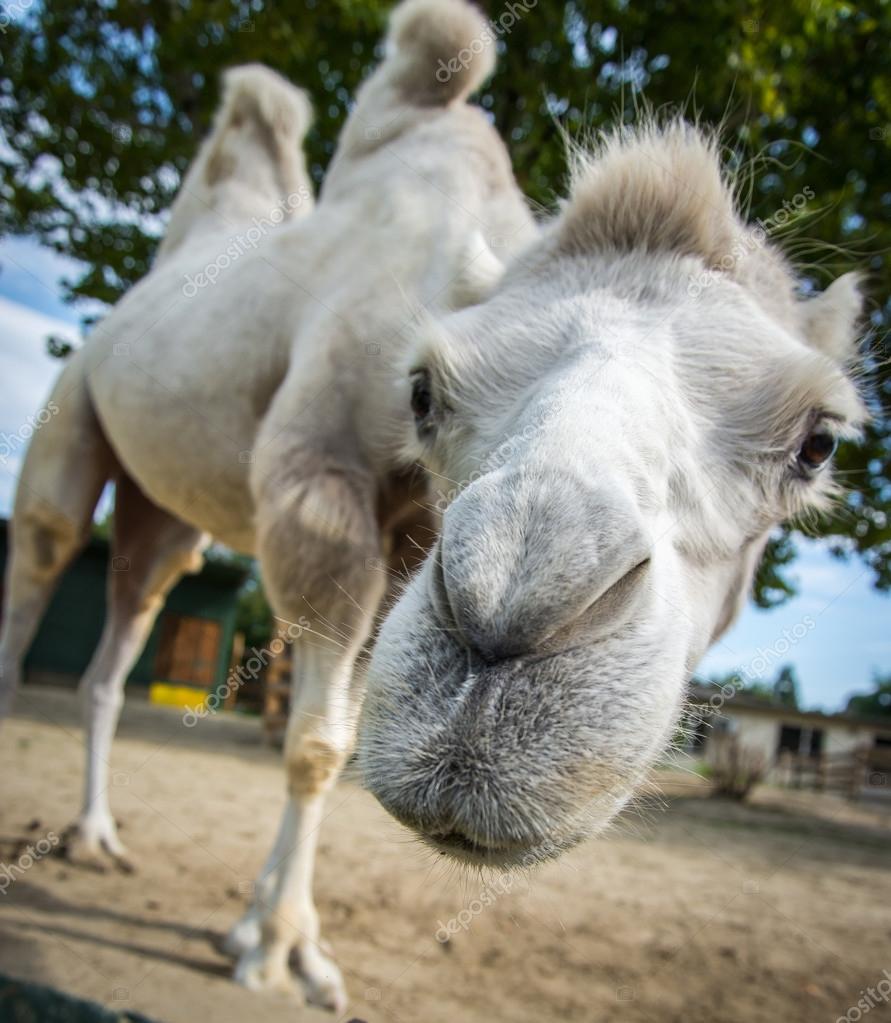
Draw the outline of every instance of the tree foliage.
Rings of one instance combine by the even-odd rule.
[[[721,675],[713,675],[704,681],[703,684],[726,691],[758,698],[771,703],[799,710],[800,683],[795,668],[789,664],[780,666],[774,679],[770,680],[745,681],[739,673],[734,671]]]
[[[480,97],[510,147],[517,176],[530,198],[550,208],[565,183],[566,162],[560,126],[575,138],[619,119],[631,120],[643,101],[656,110],[685,104],[705,122],[720,123],[751,215],[766,221],[805,187],[815,196],[784,241],[807,278],[806,287],[823,287],[831,277],[854,267],[865,271],[873,328],[867,360],[875,417],[862,444],[844,446],[837,459],[851,491],[826,520],[808,525],[811,533],[828,536],[840,557],[856,553],[868,564],[878,588],[891,589],[891,496],[888,419],[891,391],[886,342],[891,290],[891,79],[886,62],[891,31],[891,3],[873,0],[856,7],[841,0],[791,0],[787,3],[675,0],[633,5],[624,0],[516,0],[483,4],[496,22],[512,7],[516,19],[499,41],[499,71]],[[112,302],[146,271],[178,182],[213,114],[221,69],[245,61],[263,61],[310,90],[318,117],[308,143],[312,173],[320,182],[353,93],[375,60],[389,2],[385,0],[305,0],[286,5],[260,0],[55,0],[33,5],[7,29],[0,55],[0,126],[8,148],[0,147],[0,231],[27,234],[84,263],[83,275],[68,284],[69,298]],[[758,578],[757,601],[765,607],[784,599],[792,589],[781,568],[795,556],[788,529],[773,539]]]
[[[883,676],[877,674],[873,677],[873,691],[854,695],[849,699],[846,710],[850,713],[868,717],[886,717],[891,718],[891,674]]]
[[[792,665],[782,665],[772,685],[772,694],[774,699],[784,706],[794,709],[799,708],[799,683],[796,671]]]

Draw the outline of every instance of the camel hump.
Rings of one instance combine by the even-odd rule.
[[[497,33],[476,7],[464,0],[406,0],[393,11],[388,34],[388,59],[384,67],[394,84],[418,102],[437,105],[466,97],[481,85],[494,69]]]
[[[256,63],[231,68],[223,74],[223,95],[210,132],[187,173],[172,208],[164,240],[158,251],[157,262],[167,258],[185,239],[239,225],[258,217],[277,217],[282,220],[309,212],[313,205],[313,194],[302,145],[312,121],[312,107],[306,92],[266,66]]]
[[[261,63],[254,63],[231,68],[224,73],[223,99],[207,143],[208,149],[205,171],[207,183],[212,185],[238,174],[243,162],[239,158],[246,149],[265,151],[266,156],[278,168],[282,168],[299,156],[303,140],[312,122],[312,108],[307,93]]]

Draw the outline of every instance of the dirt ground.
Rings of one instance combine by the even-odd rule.
[[[589,843],[504,893],[479,876],[459,874],[422,850],[357,786],[343,782],[331,800],[317,867],[317,898],[325,932],[346,975],[353,1003],[345,1017],[376,1023],[517,1023],[643,1021],[702,1023],[836,1021],[891,967],[891,820],[887,812],[850,806],[831,797],[764,789],[749,808],[705,798],[697,779],[665,775],[662,796],[651,795],[606,838]],[[77,867],[49,854],[15,875],[0,898],[0,971],[174,1023],[333,1020],[286,997],[252,995],[229,981],[230,962],[216,950],[218,940],[239,913],[273,836],[284,794],[276,752],[260,746],[257,722],[217,717],[185,729],[176,711],[129,701],[115,748],[112,805],[139,871],[132,876]],[[27,687],[0,738],[0,866],[21,865],[25,847],[63,830],[78,807],[83,751],[73,693]],[[437,940],[437,930],[462,912],[463,927],[446,943]],[[891,1017],[891,1006],[883,1002],[870,1011],[870,1021]],[[488,883],[491,906],[479,901]]]

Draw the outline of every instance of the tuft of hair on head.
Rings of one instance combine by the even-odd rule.
[[[205,172],[207,183],[212,185],[228,176],[231,171],[224,153],[224,141],[228,135],[259,127],[272,157],[287,167],[296,156],[313,119],[311,103],[305,91],[295,86],[273,70],[259,63],[232,67],[223,73],[223,100],[214,121]]]
[[[732,188],[723,176],[716,139],[679,118],[662,127],[650,120],[636,127],[623,126],[603,135],[593,148],[574,147],[571,153],[571,195],[556,225],[559,248],[571,253],[599,250],[662,252],[699,257],[710,268],[716,268],[738,241],[744,228],[738,216]]]
[[[479,10],[465,0],[404,0],[391,14],[387,39],[389,78],[417,105],[445,105],[455,100],[464,99],[479,87],[493,71],[495,62],[495,41],[490,25]]]

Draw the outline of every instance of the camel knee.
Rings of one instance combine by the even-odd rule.
[[[124,679],[111,675],[97,675],[93,677],[85,676],[82,682],[83,693],[86,709],[94,714],[104,712],[117,714],[122,708],[124,701]]]
[[[42,507],[28,513],[19,521],[13,520],[13,550],[16,560],[16,567],[37,582],[53,581],[87,539],[85,530],[61,513],[49,508]]]
[[[11,700],[10,692],[16,688],[20,679],[22,662],[59,577],[85,541],[87,535],[73,521],[51,508],[37,506],[23,511],[19,509],[13,519],[11,530],[10,560],[4,599],[5,604],[0,637],[0,688],[7,693],[6,704]]]
[[[288,740],[286,747],[286,769],[289,793],[292,798],[304,799],[322,794],[330,789],[336,781],[349,754],[348,744],[315,734],[304,734]]]

